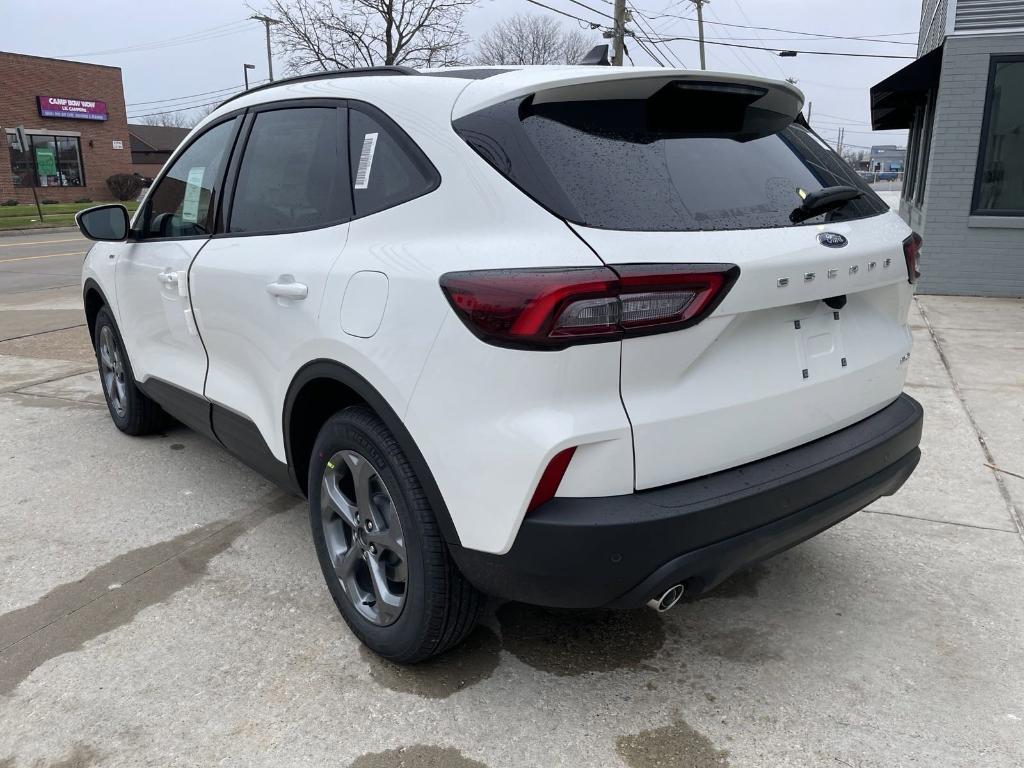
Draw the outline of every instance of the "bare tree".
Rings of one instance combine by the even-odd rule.
[[[353,67],[386,65],[441,66],[463,63],[465,49],[469,40],[462,27],[463,13],[478,0],[271,0],[262,12],[281,22],[272,27],[275,50],[285,58],[287,69],[295,73]]]
[[[193,119],[190,110],[181,110],[177,111],[149,115],[141,118],[139,122],[145,125],[184,128],[192,127],[197,121]]]
[[[574,64],[579,62],[595,43],[593,37],[578,29],[566,29],[553,17],[525,14],[517,14],[498,23],[481,36],[474,59],[475,63],[483,65],[535,65]]]
[[[140,118],[139,122],[145,125],[184,128],[192,128],[200,122],[217,108],[219,104],[215,103],[206,105],[201,107],[153,114]]]

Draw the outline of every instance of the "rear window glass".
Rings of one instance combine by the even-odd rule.
[[[804,194],[835,185],[854,186],[864,194],[837,211],[807,219],[803,225],[862,218],[884,212],[888,208],[840,158],[803,127],[795,124],[760,138],[741,140],[711,129],[707,119],[687,130],[686,120],[674,117],[671,128],[655,128],[647,100],[561,102],[532,105],[529,100],[503,103],[455,122],[463,138],[510,180],[554,213],[575,223],[604,229],[658,231],[734,230],[797,226],[789,218]]]

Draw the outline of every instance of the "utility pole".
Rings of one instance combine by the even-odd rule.
[[[250,19],[259,21],[265,25],[268,71],[269,81],[273,83],[274,79],[272,61],[270,26],[274,24],[279,24],[280,22],[265,15],[257,14],[250,17]]]
[[[806,117],[808,125],[810,125],[811,121],[813,102],[809,101],[808,104],[807,115]]]
[[[845,128],[841,127],[838,130],[837,150],[837,154],[842,155]]]
[[[702,9],[703,5],[709,2],[709,0],[691,0],[696,8],[698,25],[699,47],[701,70],[706,70],[705,46],[704,41],[704,30]]]
[[[623,58],[626,15],[625,0],[614,0],[613,11],[613,26],[612,37],[613,47],[612,66],[623,66]]]

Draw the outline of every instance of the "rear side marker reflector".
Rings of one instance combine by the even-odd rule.
[[[915,284],[920,276],[920,255],[921,247],[923,242],[922,237],[915,232],[904,241],[903,245],[908,274],[908,279],[911,284]]]
[[[739,267],[726,264],[662,264],[603,267],[485,270],[447,273],[440,278],[441,287],[459,317],[476,336],[495,345],[527,349],[561,349],[576,344],[600,342],[681,329],[699,323],[720,303],[739,275]]]
[[[563,450],[554,456],[549,463],[541,477],[533,496],[527,508],[528,514],[544,503],[553,498],[567,470],[576,449],[575,446]]]

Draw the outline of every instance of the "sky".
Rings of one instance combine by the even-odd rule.
[[[144,0],[127,4],[122,0],[51,0],[42,6],[15,0],[0,0],[0,50],[117,66],[122,69],[129,118],[182,106],[197,106],[226,95],[232,87],[242,88],[243,63],[252,63],[251,82],[268,77],[263,24],[246,20],[250,13],[242,0],[176,0],[170,5]],[[811,125],[833,143],[840,125],[846,128],[846,145],[905,144],[906,131],[872,132],[870,128],[869,87],[908,64],[909,60],[806,55],[783,59],[772,53],[710,44],[720,42],[791,49],[915,56],[915,45],[837,40],[725,26],[718,23],[767,27],[842,36],[882,36],[887,40],[915,43],[920,11],[920,0],[713,0],[704,6],[708,69],[778,78],[793,77],[813,106]],[[682,0],[627,0],[627,5],[643,15],[628,26],[643,34],[696,37],[696,23],[662,15],[695,16],[692,3]],[[480,0],[465,16],[465,30],[474,39],[499,20],[516,13],[553,15],[568,28],[586,26],[581,22],[522,0]],[[610,25],[611,0],[538,0],[553,8],[592,23]],[[662,44],[659,55],[692,69],[700,68],[697,42],[680,41]],[[637,66],[656,63],[636,43],[627,47]],[[275,76],[283,75],[283,63],[275,60]],[[591,32],[596,43],[603,42],[598,29]]]

